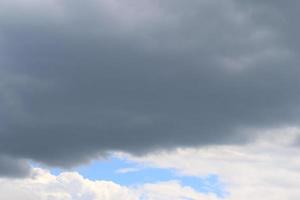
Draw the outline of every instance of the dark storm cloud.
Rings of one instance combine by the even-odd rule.
[[[30,168],[26,161],[8,157],[6,156],[0,155],[0,177],[15,178],[24,177],[30,174]]]
[[[80,3],[76,1],[47,1],[40,3],[34,0],[26,2],[16,0],[8,2],[0,3],[0,79],[0,152],[11,157],[31,159],[51,165],[62,166],[69,166],[90,160],[101,153],[117,150],[127,151],[133,153],[142,153],[153,150],[183,146],[218,144],[244,142],[252,136],[243,134],[243,130],[249,128],[267,128],[276,126],[297,125],[299,121],[300,89],[297,39],[291,39],[300,32],[290,21],[298,10],[292,5],[284,5],[291,8],[291,12],[280,11],[281,5],[256,2],[248,3],[215,0],[207,1],[122,1],[91,0]]]

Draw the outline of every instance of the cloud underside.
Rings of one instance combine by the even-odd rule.
[[[268,131],[255,141],[246,145],[235,145],[213,146],[206,148],[182,148],[175,151],[151,154],[141,157],[136,157],[122,153],[114,154],[122,159],[126,159],[141,165],[175,170],[177,175],[174,180],[139,184],[132,186],[123,186],[113,182],[100,180],[94,181],[85,178],[75,172],[64,172],[58,175],[52,175],[48,171],[34,167],[30,176],[24,179],[8,179],[0,178],[0,199],[55,200],[66,200],[70,199],[75,200],[116,200],[121,198],[125,200],[229,200],[251,200],[255,199],[276,200],[281,199],[298,200],[300,193],[299,189],[300,183],[300,178],[299,171],[300,163],[298,157],[300,150],[297,146],[292,146],[299,136],[300,132],[298,128],[290,128]],[[222,186],[210,185],[209,183],[206,187],[213,187],[224,191],[218,196],[213,193],[202,193],[188,186],[183,185],[176,178],[183,176],[203,177],[211,173],[218,174]],[[216,192],[212,188],[211,192]]]
[[[14,0],[0,2],[0,166],[7,166],[7,160],[14,162],[15,174],[24,174],[27,168],[22,159],[30,159],[50,165],[68,167],[85,162],[109,151],[124,151],[136,154],[141,154],[155,150],[203,145],[230,144],[244,143],[257,136],[249,129],[262,129],[298,125],[300,97],[298,55],[298,28],[294,25],[300,3],[282,3],[273,0],[271,4],[252,1],[248,3],[237,1],[202,0],[185,2],[179,1],[128,1],[88,0],[83,3],[67,1],[28,1]],[[14,175],[11,168],[0,167],[0,174]]]

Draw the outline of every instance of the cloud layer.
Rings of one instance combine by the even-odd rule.
[[[149,166],[176,170],[179,176],[184,175],[199,177],[207,176],[207,174],[216,173],[221,179],[224,184],[226,192],[222,198],[210,193],[206,194],[195,191],[192,187],[185,186],[176,180],[172,180],[161,182],[147,183],[131,186],[122,186],[113,182],[100,180],[94,181],[85,178],[75,172],[64,172],[57,175],[50,174],[49,171],[38,168],[34,168],[29,177],[22,179],[14,179],[0,178],[0,199],[52,200],[116,200],[121,198],[127,200],[241,200],[257,200],[261,199],[270,200],[279,200],[283,199],[296,200],[299,198],[300,176],[299,171],[300,165],[299,158],[300,149],[295,145],[300,135],[299,128],[290,128],[286,129],[277,129],[265,132],[264,136],[247,145],[233,145],[215,146],[196,148],[182,148],[175,151],[163,152],[140,157],[134,157],[120,153],[118,156],[144,166]]]
[[[84,178],[76,172],[63,173],[57,176],[52,175],[47,171],[41,169],[35,168],[32,177],[20,180],[0,179],[0,199],[15,199],[38,200],[117,200],[121,198],[125,200],[163,200],[168,199],[181,200],[185,199],[202,200],[218,200],[213,194],[202,194],[195,191],[191,188],[182,186],[179,182],[174,181],[151,183],[134,187],[125,187],[109,181],[92,181]]]
[[[257,200],[261,199],[270,200],[278,200],[282,199],[297,200],[300,195],[299,186],[300,188],[300,172],[299,174],[300,164],[299,156],[300,148],[296,145],[300,135],[300,128],[293,128],[268,130],[264,132],[264,136],[259,137],[256,141],[252,142],[247,145],[235,145],[213,146],[205,148],[189,148],[179,149],[175,151],[156,154],[152,154],[138,158],[128,158],[147,165],[163,168],[170,168],[175,169],[180,173],[184,175],[197,176],[201,177],[211,173],[218,174],[226,187],[228,193],[224,199],[227,200]]]
[[[105,0],[71,1],[29,1],[14,0],[0,2],[0,148],[1,156],[11,159],[30,159],[50,165],[68,167],[85,162],[109,151],[124,151],[139,154],[154,150],[186,146],[237,143],[248,141],[255,134],[245,130],[252,128],[268,128],[298,124],[300,95],[298,58],[299,42],[294,38],[300,32],[293,23],[298,10],[294,3],[284,3],[284,10],[280,1],[271,4],[254,1],[247,3],[239,1],[201,0],[185,2],[177,0],[157,1],[138,0],[112,1]],[[0,159],[0,164],[6,167],[6,159]],[[0,168],[0,174],[5,174],[5,169]],[[21,164],[16,174],[23,169]]]

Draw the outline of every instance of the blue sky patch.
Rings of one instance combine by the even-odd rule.
[[[204,193],[213,193],[220,197],[225,197],[226,193],[224,185],[220,181],[218,175],[210,174],[204,177],[186,176],[180,175],[173,169],[165,169],[145,166],[138,163],[114,157],[111,157],[110,159],[98,161],[95,161],[87,165],[75,168],[74,170],[81,174],[82,176],[91,180],[103,180],[112,181],[121,185],[134,186],[149,183],[161,182],[173,180],[179,181],[183,186],[188,186],[194,189],[199,192]],[[50,173],[57,175],[63,171],[63,170],[56,168],[52,168]]]

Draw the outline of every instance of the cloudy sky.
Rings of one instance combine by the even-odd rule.
[[[84,0],[1,0],[0,5],[0,199],[23,200],[242,200],[298,200],[300,196],[300,123],[300,29],[297,22],[300,15],[300,1],[260,0],[245,1],[239,0]]]

